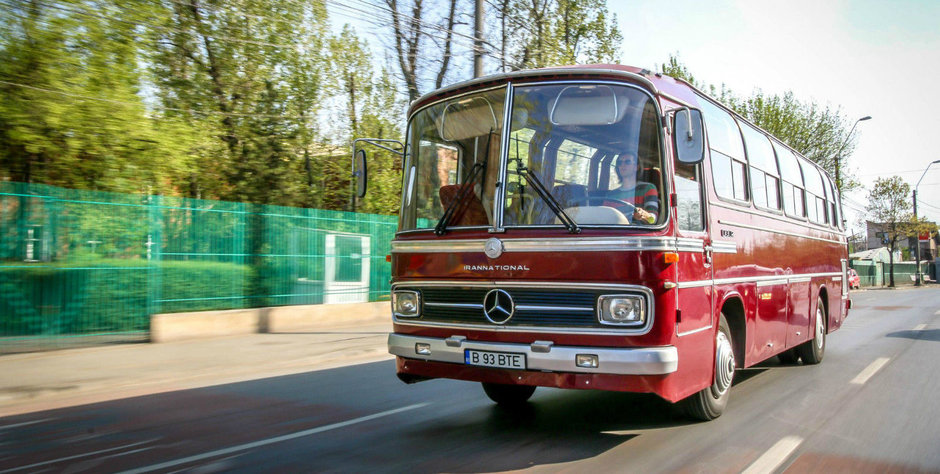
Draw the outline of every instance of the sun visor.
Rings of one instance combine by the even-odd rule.
[[[623,118],[630,102],[625,93],[617,94],[614,88],[604,85],[578,85],[564,88],[551,103],[550,118],[553,125],[569,126],[606,125],[618,122]]]
[[[439,135],[446,141],[457,141],[480,136],[484,136],[492,131],[496,131],[500,129],[501,118],[496,113],[491,103],[485,97],[473,97],[446,104],[439,120]]]

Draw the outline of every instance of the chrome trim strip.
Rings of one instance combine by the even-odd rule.
[[[485,305],[481,304],[461,303],[441,303],[425,302],[424,305],[433,307],[454,308],[477,309],[483,309]]]
[[[775,275],[729,278],[710,280],[704,280],[680,282],[678,284],[679,288],[687,288],[702,287],[712,285],[721,285],[743,283],[754,283],[760,286],[768,286],[771,284],[781,284],[777,282],[790,282],[788,283],[809,282],[812,278],[836,276],[840,274],[834,271],[830,273],[822,273],[791,275]]]
[[[711,329],[713,328],[713,325],[710,324],[710,325],[692,330],[680,333],[677,334],[678,337],[681,337],[690,335]]]
[[[716,253],[722,253],[737,254],[737,243],[734,241],[729,241],[713,240],[712,244],[713,252]]]
[[[585,237],[581,238],[559,237],[560,238],[542,239],[525,238],[519,239],[502,239],[505,252],[560,252],[621,251],[677,251],[676,239],[668,237]],[[446,239],[442,240],[391,241],[391,253],[434,253],[483,252],[486,239],[455,240]]]
[[[401,286],[409,289],[427,287],[511,288],[606,290],[616,293],[642,293],[646,298],[648,316],[645,326],[630,328],[621,327],[599,328],[546,327],[540,326],[501,326],[418,321],[393,317],[393,323],[411,326],[451,328],[497,332],[532,333],[556,333],[592,335],[643,335],[650,331],[655,320],[655,303],[653,291],[645,286],[624,284],[528,281],[495,281],[432,280],[428,281],[405,281],[393,283],[390,291],[397,291]],[[596,311],[592,306],[591,311]]]
[[[807,239],[839,244],[844,244],[844,241],[835,240],[795,233],[779,230],[771,229],[764,227],[754,226],[737,222],[724,220],[719,220],[718,223],[752,230],[764,231],[784,235]],[[726,206],[722,206],[716,203],[712,203],[711,205],[733,210],[766,217],[774,217],[767,215],[754,213],[747,210]],[[839,235],[841,236],[840,231],[818,227],[806,227],[808,228]],[[793,224],[806,225],[802,223],[788,220],[778,219],[784,222]]]
[[[568,307],[548,306],[526,305],[518,305],[515,307],[517,311],[533,311],[556,312],[595,312],[594,307]]]
[[[763,281],[758,281],[755,286],[759,288],[764,287],[771,286],[784,285],[788,283],[788,279],[784,278],[783,279],[779,279]]]
[[[676,246],[678,252],[691,252],[700,253],[704,251],[704,239],[686,238],[676,238]]]
[[[511,82],[506,84],[506,97],[504,100],[504,108],[503,125],[501,131],[501,135],[500,154],[499,158],[500,168],[498,178],[498,183],[507,183],[508,161],[508,153],[510,145],[511,133],[511,113],[513,100],[514,88]],[[503,225],[505,202],[505,186],[498,185],[494,187],[493,207],[492,211],[493,225],[489,232],[493,233],[501,233],[505,231]],[[487,158],[490,150],[486,150]],[[483,175],[483,183],[487,178]]]
[[[445,339],[413,336],[391,333],[388,338],[388,350],[390,354],[407,358],[465,365],[464,351],[468,349],[477,350],[526,354],[526,370],[535,371],[566,372],[629,375],[657,375],[673,373],[678,369],[678,349],[673,346],[626,348],[565,346],[551,345],[546,353],[544,345],[539,346],[539,351],[534,350],[531,344],[483,342],[465,340],[453,341],[453,345],[447,345]],[[585,353],[598,355],[599,368],[586,368],[578,367],[574,364],[576,355]],[[430,348],[430,355],[420,355],[415,352],[416,343],[428,344]]]

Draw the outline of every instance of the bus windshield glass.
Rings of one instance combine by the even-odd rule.
[[[657,109],[651,97],[640,89],[624,85],[555,83],[513,87],[507,156],[499,156],[502,147],[505,89],[466,95],[422,109],[413,116],[409,131],[408,164],[404,174],[401,230],[441,228],[442,219],[446,228],[494,226],[496,218],[505,227],[563,226],[566,217],[580,226],[655,226],[664,221],[661,137]],[[505,176],[506,186],[496,186],[501,174]]]

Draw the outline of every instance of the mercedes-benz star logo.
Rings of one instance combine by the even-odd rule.
[[[486,294],[484,300],[484,314],[489,321],[495,324],[501,325],[506,323],[514,314],[514,303],[510,294],[504,290],[498,289],[493,289]]]
[[[489,258],[494,259],[498,258],[503,252],[503,244],[499,239],[494,237],[487,240],[484,247],[484,252]]]

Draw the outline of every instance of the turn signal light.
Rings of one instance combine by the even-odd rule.
[[[679,259],[678,253],[672,252],[667,252],[663,254],[663,259],[665,264],[669,265],[670,264],[677,263]]]

